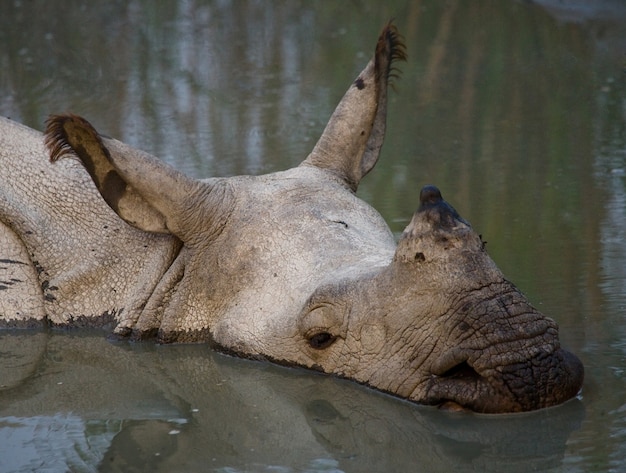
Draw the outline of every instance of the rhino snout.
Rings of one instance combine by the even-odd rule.
[[[440,328],[451,336],[434,352],[439,354],[430,364],[430,377],[427,392],[428,403],[440,405],[449,401],[477,412],[492,413],[530,411],[559,404],[577,395],[581,388],[584,375],[583,365],[574,355],[561,348],[556,323],[533,308],[519,291],[505,281],[482,288],[466,298],[458,299],[461,309],[454,312]]]

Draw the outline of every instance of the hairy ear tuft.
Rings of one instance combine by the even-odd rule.
[[[50,160],[52,162],[58,161],[63,155],[71,153],[76,154],[74,146],[85,140],[95,143],[98,147],[103,148],[99,134],[88,121],[79,116],[71,114],[65,114],[61,115],[52,115],[45,121],[44,143],[49,152]],[[83,139],[80,140],[81,135]]]
[[[377,79],[380,79],[380,74],[385,74],[388,81],[388,85],[393,86],[393,79],[399,78],[400,70],[395,64],[400,61],[404,63],[407,59],[407,54],[405,41],[392,19],[385,27],[382,32],[377,43],[375,57],[378,59],[376,63],[376,69]]]

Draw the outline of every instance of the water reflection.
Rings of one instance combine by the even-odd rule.
[[[542,311],[558,320],[564,345],[582,357],[587,375],[582,401],[586,414],[580,430],[571,431],[581,418],[572,406],[520,419],[467,421],[475,427],[447,426],[447,415],[409,406],[339,382],[266,366],[195,354],[195,348],[126,349],[101,345],[102,353],[76,359],[68,373],[58,363],[70,354],[40,333],[26,342],[1,339],[2,435],[14,435],[4,445],[22,445],[20,434],[44,438],[52,445],[73,445],[79,453],[91,448],[104,467],[133,468],[124,445],[151,446],[141,461],[162,450],[161,457],[186,462],[220,460],[221,467],[264,471],[271,465],[303,470],[369,470],[358,459],[402,467],[419,459],[425,470],[502,467],[508,457],[514,466],[562,471],[618,471],[625,464],[626,321],[626,246],[626,85],[623,54],[626,49],[626,9],[622,0],[570,1],[435,1],[273,2],[188,0],[81,1],[12,0],[0,3],[0,112],[39,129],[49,113],[69,110],[87,116],[100,130],[161,156],[178,168],[198,177],[274,171],[296,165],[306,156],[348,83],[363,66],[381,24],[393,16],[405,35],[410,57],[390,99],[388,134],[380,162],[358,191],[383,214],[395,232],[401,232],[416,207],[418,190],[425,183],[438,184],[445,196],[483,235],[496,262]],[[85,396],[81,379],[58,386],[58,375],[75,372],[99,385]],[[534,454],[525,459],[516,453],[512,428],[536,433],[518,441]],[[189,356],[214,374],[187,367],[190,379],[177,375]],[[221,371],[234,378],[241,369],[243,379],[222,385]],[[261,402],[259,412],[250,407],[258,386]],[[554,444],[549,439],[551,417],[558,429]],[[0,463],[10,458],[0,442]],[[193,385],[193,378],[203,379],[204,389]],[[218,399],[223,412],[206,403]],[[288,450],[279,446],[287,439],[294,439]],[[401,455],[393,442],[406,448]],[[263,375],[277,384],[267,386]]]
[[[417,464],[421,471],[500,471],[523,472],[560,465],[567,439],[583,420],[582,404],[575,401],[560,407],[526,415],[484,416],[451,414],[398,401],[347,382],[300,371],[216,355],[203,346],[110,345],[99,333],[91,336],[64,334],[3,334],[0,343],[18,354],[24,346],[39,346],[41,356],[23,360],[17,371],[25,378],[0,392],[0,445],[14,453],[0,458],[1,471],[21,471],[45,467],[60,471],[202,471],[209,467],[215,471],[413,471]],[[1,380],[8,370],[0,369]]]

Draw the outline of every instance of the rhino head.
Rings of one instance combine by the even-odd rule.
[[[129,293],[141,286],[143,296],[131,295],[136,304],[117,308],[116,335],[138,339],[155,337],[162,342],[208,341],[222,350],[242,356],[307,367],[354,380],[386,392],[421,403],[460,406],[480,412],[507,412],[531,410],[558,404],[576,395],[582,385],[583,369],[580,360],[560,347],[556,323],[538,312],[502,274],[490,258],[480,237],[442,197],[438,189],[429,185],[422,190],[419,207],[397,245],[381,215],[354,194],[361,180],[376,164],[385,132],[387,86],[396,60],[404,59],[404,48],[394,25],[388,25],[378,39],[374,56],[343,97],[311,154],[296,168],[274,174],[198,180],[190,178],[144,152],[100,135],[86,120],[73,115],[51,116],[45,133],[52,161],[65,154],[79,157],[105,201],[128,224],[149,234],[164,234],[174,256],[152,288],[128,279]]]

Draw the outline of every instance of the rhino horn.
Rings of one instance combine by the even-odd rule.
[[[334,111],[322,135],[303,165],[310,165],[329,170],[344,180],[352,190],[356,191],[360,181],[376,164],[384,138],[386,123],[387,95],[387,86],[395,71],[393,64],[395,60],[406,60],[405,46],[396,26],[390,23],[383,30],[378,40],[374,56],[350,87]]]
[[[394,261],[404,263],[413,261],[421,262],[440,253],[447,248],[460,245],[473,247],[478,250],[482,250],[485,244],[473,230],[469,223],[463,219],[453,207],[443,199],[441,193],[437,187],[429,185],[422,188],[420,195],[420,205],[409,224],[404,231],[397,246]]]
[[[128,223],[143,230],[158,233],[172,233],[180,237],[181,224],[179,220],[187,198],[195,193],[203,186],[200,182],[177,171],[154,156],[113,139],[102,137],[86,119],[75,115],[53,115],[46,121],[45,142],[50,154],[50,160],[55,161],[68,152],[75,154],[83,164],[106,202],[118,215]]]

